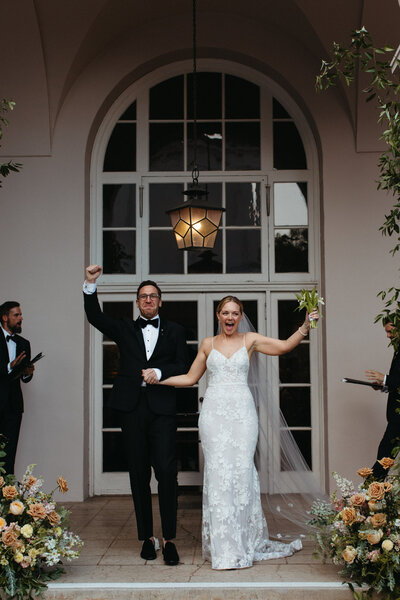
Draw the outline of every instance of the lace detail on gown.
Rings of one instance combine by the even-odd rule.
[[[247,348],[243,346],[228,358],[213,347],[207,359],[208,384],[199,419],[200,436],[205,459],[203,493],[203,512],[202,539],[203,557],[211,561],[213,569],[226,569],[250,567],[254,561],[285,557],[302,548],[300,538],[288,544],[269,540],[266,521],[261,506],[259,478],[254,463],[254,457],[258,436],[258,420],[253,398],[247,383],[249,363]]]

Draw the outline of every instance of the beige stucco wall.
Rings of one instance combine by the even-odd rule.
[[[87,330],[82,309],[81,292],[84,264],[88,260],[89,178],[90,150],[96,128],[114,98],[140,74],[161,65],[190,56],[186,17],[177,15],[172,36],[167,17],[140,24],[127,35],[105,47],[73,75],[72,82],[57,110],[48,111],[52,96],[34,94],[46,87],[40,63],[42,51],[33,30],[31,52],[36,54],[38,65],[28,79],[21,69],[8,69],[3,82],[2,94],[12,96],[18,88],[17,109],[4,140],[3,151],[18,156],[24,165],[22,173],[8,177],[1,192],[2,208],[0,259],[2,278],[2,299],[20,299],[25,317],[23,334],[31,340],[33,352],[43,351],[46,357],[38,364],[34,381],[24,388],[26,406],[17,461],[17,474],[31,461],[39,464],[38,472],[53,482],[60,473],[67,478],[71,489],[70,500],[80,500],[87,494],[88,392]],[[309,117],[318,138],[316,142],[321,158],[322,266],[326,312],[322,329],[325,349],[326,413],[328,444],[328,468],[352,478],[357,467],[371,464],[385,424],[385,397],[371,390],[340,383],[343,376],[362,378],[365,368],[387,369],[391,358],[380,326],[371,324],[380,307],[376,292],[397,282],[397,261],[389,256],[390,243],[377,232],[391,199],[376,190],[378,153],[366,131],[362,138],[370,151],[357,153],[353,121],[343,96],[337,89],[320,96],[313,91],[320,60],[294,38],[284,38],[280,30],[243,16],[204,12],[198,22],[202,32],[199,56],[233,59],[266,72],[292,93]],[[60,70],[66,58],[60,54]]]

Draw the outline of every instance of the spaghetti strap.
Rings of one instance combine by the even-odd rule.
[[[245,339],[246,333],[243,333],[243,346],[246,346]]]

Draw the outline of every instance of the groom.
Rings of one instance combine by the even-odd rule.
[[[125,318],[120,320],[109,317],[101,311],[96,292],[96,282],[102,270],[97,264],[86,267],[86,280],[84,284],[84,304],[88,322],[117,343],[120,353],[120,370],[115,380],[109,403],[119,416],[124,446],[128,464],[132,494],[135,508],[139,540],[143,540],[141,557],[146,560],[156,559],[156,550],[153,532],[152,505],[150,485],[151,471],[153,466],[158,485],[159,504],[163,537],[163,555],[166,565],[176,565],[180,560],[173,540],[176,534],[177,500],[176,430],[176,404],[175,389],[171,387],[150,385],[171,376],[185,373],[187,365],[187,354],[184,330],[180,325],[159,318],[159,309],[162,304],[160,287],[153,281],[144,281],[138,286],[136,303],[141,316],[135,321]],[[142,376],[143,369],[147,385]]]

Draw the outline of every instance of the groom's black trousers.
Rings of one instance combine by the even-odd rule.
[[[145,386],[140,391],[140,401],[135,409],[130,412],[117,411],[119,414],[125,453],[127,459],[132,493],[135,509],[139,540],[144,540],[153,536],[152,502],[150,484],[152,466],[158,483],[159,503],[163,537],[168,541],[176,537],[177,504],[177,474],[176,451],[176,415],[164,415],[156,414],[150,410]]]

